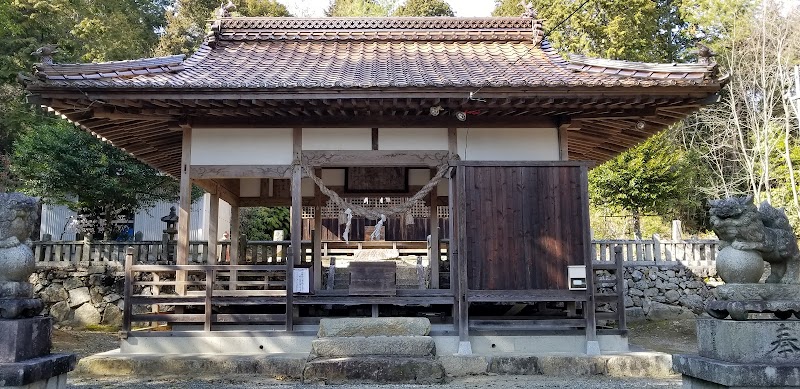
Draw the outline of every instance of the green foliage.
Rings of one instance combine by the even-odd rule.
[[[166,26],[155,50],[156,55],[191,54],[198,48],[207,34],[207,28],[210,21],[215,18],[214,11],[220,7],[220,1],[214,0],[176,0],[172,12],[166,13]],[[247,16],[251,17],[262,16],[282,17],[292,16],[284,5],[274,0],[233,0],[236,8],[233,14],[237,16]]]
[[[688,159],[683,152],[675,147],[668,139],[665,132],[653,137],[636,147],[624,152],[614,159],[592,170],[589,176],[590,195],[593,203],[597,205],[609,205],[627,211],[634,217],[634,233],[640,238],[641,234],[639,219],[645,213],[666,214],[687,197],[691,190],[692,177],[693,171],[690,167]]]
[[[325,13],[328,17],[351,17],[388,16],[394,7],[396,1],[392,0],[333,0]]]
[[[11,170],[22,182],[22,191],[31,195],[43,197],[53,202],[66,205],[74,210],[86,210],[109,216],[122,210],[136,210],[162,200],[173,200],[177,197],[178,185],[175,180],[137,161],[121,150],[98,140],[89,134],[61,121],[50,120],[36,126],[34,130],[26,132],[15,142]]]
[[[684,2],[677,0],[594,0],[589,2],[562,25],[556,29],[556,25],[566,18],[582,4],[584,0],[532,0],[530,2],[538,13],[537,17],[545,20],[545,31],[553,29],[548,38],[561,53],[574,53],[613,59],[620,59],[651,62],[671,62],[690,56],[692,49],[693,30],[684,17],[681,6]],[[493,16],[519,16],[525,11],[518,0],[497,0]],[[691,16],[698,20],[702,17],[698,11]]]
[[[285,230],[285,238],[289,239],[290,229],[290,212],[288,207],[260,207],[256,208],[240,208],[241,232],[245,234],[248,240],[272,240],[274,230]]]
[[[406,0],[404,4],[399,7],[392,15],[396,16],[455,16],[449,4],[442,0]]]

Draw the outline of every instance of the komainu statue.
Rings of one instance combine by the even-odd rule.
[[[753,196],[748,196],[743,198],[731,198],[709,201],[710,211],[710,220],[712,228],[720,240],[721,253],[728,247],[741,251],[758,253],[764,261],[770,262],[771,272],[765,283],[800,284],[800,252],[793,230],[783,209],[776,209],[764,200],[757,209],[753,202]]]
[[[0,193],[0,317],[7,319],[23,316],[31,316],[37,314],[41,309],[41,301],[33,298],[32,287],[28,280],[35,267],[34,257],[30,245],[30,235],[35,227],[38,211],[38,200],[19,193]]]

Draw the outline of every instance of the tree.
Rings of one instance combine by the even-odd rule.
[[[792,69],[800,55],[800,7],[786,12],[779,3],[765,2],[751,15],[745,15],[725,31],[725,42],[717,56],[722,72],[731,74],[718,103],[699,112],[681,128],[684,147],[697,152],[713,174],[712,184],[702,188],[710,198],[752,194],[757,203],[766,199],[776,206],[787,206],[787,214],[797,227],[800,220],[800,189],[796,170],[800,161],[798,117],[787,98],[793,89]]]
[[[442,0],[408,0],[393,13],[394,16],[455,16],[449,4]]]
[[[593,203],[618,207],[630,213],[633,220],[634,233],[637,239],[641,239],[641,216],[648,213],[664,214],[689,195],[693,180],[689,160],[685,154],[672,147],[666,132],[653,137],[636,147],[625,151],[617,157],[592,170],[589,176],[590,195]]]
[[[274,231],[283,229],[286,233],[285,237],[288,238],[290,229],[290,215],[289,208],[285,207],[258,207],[254,208],[240,208],[241,232],[246,235],[248,240],[272,240]]]
[[[105,142],[100,142],[91,135],[60,120],[52,119],[21,135],[15,144],[11,169],[23,184],[22,191],[91,215],[98,219],[101,214],[106,226],[110,226],[113,217],[123,211],[132,211],[162,200],[176,200],[179,186],[175,180],[137,161],[133,157]],[[106,228],[104,238],[108,239],[112,231]]]
[[[691,42],[687,32],[689,26],[683,18],[680,6],[681,2],[673,0],[636,0],[624,1],[612,0],[594,0],[584,4],[582,0],[534,0],[530,2],[537,13],[537,18],[545,19],[545,30],[553,29],[547,37],[561,53],[574,53],[607,58],[652,62],[671,62],[689,55]],[[518,0],[497,0],[492,16],[521,16],[525,10]],[[565,21],[560,27],[555,27],[560,21]]]
[[[155,50],[156,55],[191,54],[199,47],[206,35],[209,21],[215,17],[214,11],[220,7],[220,2],[216,0],[177,0],[172,11],[166,14],[166,26]],[[260,16],[285,17],[291,15],[286,7],[275,0],[234,0],[233,2],[236,6],[234,15],[255,17]]]
[[[364,17],[373,16],[389,16],[396,2],[395,0],[333,0],[324,14],[330,17],[356,17],[360,16]]]

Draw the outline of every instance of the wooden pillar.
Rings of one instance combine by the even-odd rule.
[[[568,130],[571,126],[571,122],[559,125],[558,130],[559,154],[560,160],[565,161],[569,160],[568,135]]]
[[[592,266],[591,247],[591,235],[589,213],[588,171],[588,166],[579,166],[580,172],[581,210],[580,209],[581,218],[581,226],[584,231],[584,263],[586,270],[587,301],[584,309],[586,317],[586,353],[589,355],[600,355],[600,348],[596,332],[596,313],[595,290],[595,273]]]
[[[313,260],[313,277],[314,283],[313,287],[315,292],[322,289],[322,264],[321,260],[322,248],[322,211],[323,195],[319,188],[315,185],[314,222]],[[321,178],[322,174],[322,169],[315,169],[315,175]]]
[[[440,255],[439,236],[438,198],[438,187],[435,187],[430,193],[429,199],[430,205],[429,219],[430,227],[430,242],[429,257],[430,279],[430,289],[439,289],[439,259]],[[437,173],[437,169],[430,169],[432,178]]]
[[[188,265],[189,247],[189,232],[191,209],[191,199],[192,185],[190,175],[191,171],[191,146],[192,130],[190,126],[183,125],[180,185],[180,194],[178,218],[176,258],[176,264],[181,265]],[[176,281],[180,282],[176,287],[177,294],[181,295],[185,294],[186,289],[186,285],[180,283],[186,281],[186,271],[178,271],[176,274]]]
[[[218,247],[218,224],[219,216],[218,218],[219,206],[219,196],[216,192],[210,195],[209,212],[208,243],[207,256],[207,264],[216,264],[219,258]]]
[[[459,321],[459,325],[458,329],[459,335],[459,354],[472,354],[471,344],[469,340],[469,329],[468,316],[469,304],[466,299],[468,290],[467,281],[468,259],[465,242],[466,238],[466,230],[464,217],[466,214],[466,206],[465,169],[463,166],[456,169],[456,182],[457,192],[456,196],[457,206],[457,218],[458,232],[456,236],[457,241],[458,253],[455,257],[457,262],[451,265],[455,265],[457,269],[457,278],[458,288],[457,297]]]
[[[303,253],[301,248],[302,226],[302,168],[300,164],[302,155],[302,129],[298,128],[294,128],[293,133],[293,157],[294,155],[291,183],[291,193],[292,199],[290,224],[291,234],[291,250],[292,256],[286,262],[286,330],[293,331],[294,308],[293,303],[293,275],[295,263],[298,263]]]
[[[239,264],[239,256],[244,253],[240,253],[240,228],[239,205],[231,205],[230,229],[229,264],[234,267]],[[230,272],[230,279],[229,290],[237,290],[238,271],[232,269]]]

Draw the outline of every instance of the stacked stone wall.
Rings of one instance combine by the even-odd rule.
[[[706,302],[713,298],[715,286],[720,283],[715,270],[714,266],[704,267],[687,267],[680,265],[652,266],[642,266],[637,265],[624,267],[626,289],[625,302],[626,316],[629,321],[644,320],[662,320],[694,317],[703,313]]]
[[[45,309],[43,313],[51,315],[58,326],[81,327],[101,324],[119,327],[122,322],[124,275],[120,268],[109,266],[89,266],[87,267],[53,268],[39,268],[31,277],[35,292],[45,302]]]

